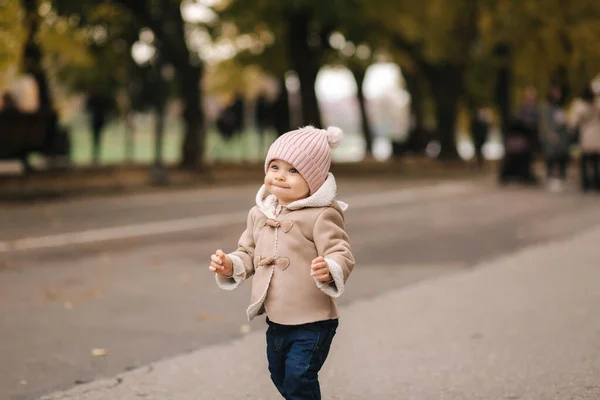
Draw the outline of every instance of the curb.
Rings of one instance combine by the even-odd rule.
[[[66,170],[52,170],[36,172],[26,175],[16,175],[0,176],[0,202],[16,202],[99,194],[110,194],[147,191],[167,190],[175,188],[190,188],[242,184],[260,179],[263,175],[263,163],[254,163],[224,164],[211,165],[195,170],[187,170],[172,166],[165,167],[168,182],[162,183],[153,183],[151,178],[152,167],[148,165],[131,165],[88,167],[78,167]],[[331,172],[339,178],[368,178],[373,176],[395,178],[445,178],[465,176],[481,176],[466,162],[437,162],[431,159],[407,158],[402,160],[381,162],[373,161],[365,161],[357,163],[336,163],[331,166]]]

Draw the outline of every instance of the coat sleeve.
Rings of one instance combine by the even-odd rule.
[[[319,256],[323,256],[328,265],[333,281],[329,283],[320,282],[315,279],[316,284],[323,292],[332,297],[337,298],[344,292],[345,284],[354,267],[355,261],[350,248],[349,238],[345,230],[343,217],[341,213],[330,206],[322,212],[317,218],[314,228],[313,235],[314,242]]]
[[[253,263],[255,247],[254,234],[254,222],[252,209],[248,215],[246,228],[239,240],[237,250],[228,254],[233,263],[233,274],[230,278],[219,274],[214,274],[219,287],[226,290],[232,290],[240,286],[243,282],[254,274],[254,267]]]
[[[583,114],[583,106],[579,100],[575,100],[571,108],[568,113],[567,124],[570,129],[575,129],[580,126]]]

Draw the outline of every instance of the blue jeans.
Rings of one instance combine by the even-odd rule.
[[[274,323],[267,318],[268,327],[266,335],[267,345],[267,356],[271,378],[277,389],[286,400],[321,400],[320,388],[318,380],[318,373],[327,358],[332,340],[338,326],[338,320],[334,319],[299,325],[282,325]]]

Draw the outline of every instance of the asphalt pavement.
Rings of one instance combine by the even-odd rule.
[[[245,216],[260,182],[252,182],[236,186],[192,188],[139,194],[95,196],[13,205],[0,209],[0,399],[27,400],[121,374],[134,368],[148,368],[166,359],[222,345],[226,347],[264,331],[264,320],[245,321],[244,311],[248,301],[250,284],[228,294],[219,290],[207,269],[208,256],[217,248],[231,250],[244,227]],[[484,175],[476,179],[400,179],[390,176],[363,179],[339,177],[339,197],[350,204],[346,220],[358,265],[340,302],[342,310],[396,292],[411,291],[420,284],[469,271],[533,248],[567,241],[600,226],[599,197],[580,195],[575,189],[562,193],[549,193],[540,188],[499,187]],[[355,313],[344,313],[339,339],[343,337],[346,319]],[[251,392],[254,399],[269,393],[258,391]],[[265,362],[259,347],[256,362]],[[417,321],[403,320],[403,329]]]
[[[361,300],[342,309],[342,321],[329,358],[320,375],[324,399],[434,399],[457,400],[480,399],[537,399],[541,400],[600,399],[600,320],[598,316],[600,267],[600,229],[596,228],[567,240],[533,247],[494,261],[480,264],[475,269],[428,281],[404,290],[391,290],[374,298]],[[269,380],[265,358],[265,341],[263,332],[256,332],[241,339],[212,346],[68,391],[47,396],[43,400],[101,400],[167,399],[180,400],[205,399],[280,399]]]

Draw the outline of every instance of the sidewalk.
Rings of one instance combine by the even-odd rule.
[[[176,188],[196,187],[243,183],[260,179],[264,173],[264,165],[260,163],[244,163],[234,164],[224,163],[207,166],[201,171],[184,170],[174,167],[167,168],[169,184],[161,186],[152,185],[150,177],[151,167],[147,165],[131,165],[88,167],[81,167],[65,170],[51,170],[32,173],[28,175],[12,175],[0,174],[0,200],[15,200],[87,195],[121,192],[134,192],[160,190]],[[482,175],[467,164],[459,161],[449,162],[440,162],[422,157],[407,157],[401,159],[382,162],[371,160],[359,162],[333,164],[331,170],[337,177],[366,178],[370,176],[381,176],[408,178],[445,178]],[[489,170],[495,165],[490,161]]]
[[[483,264],[471,272],[456,274],[355,303],[341,310],[342,318],[330,357],[320,375],[324,399],[481,400],[531,400],[600,399],[600,250],[600,227],[564,242],[550,243]],[[206,348],[125,373],[117,377],[80,386],[66,392],[45,396],[44,400],[122,400],[145,399],[165,400],[220,399],[280,399],[269,380],[264,352],[264,332],[256,332],[234,342]],[[351,279],[346,290],[352,290]]]

